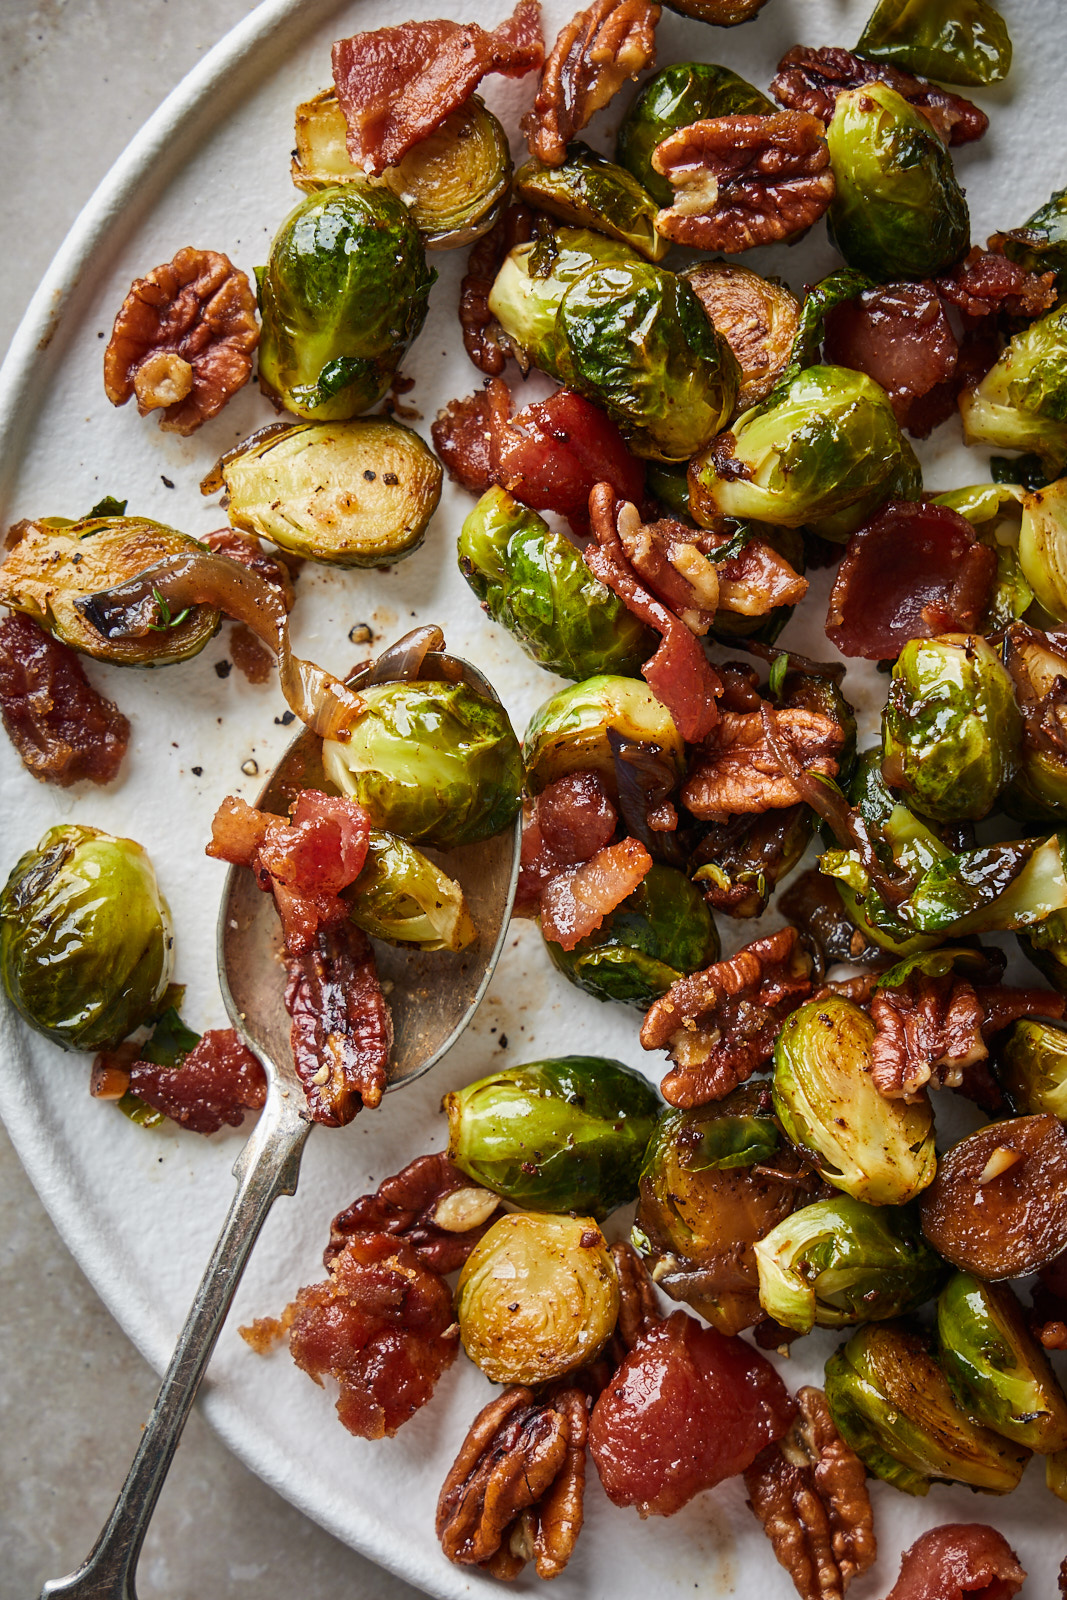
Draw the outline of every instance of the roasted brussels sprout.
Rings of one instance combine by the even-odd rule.
[[[556,941],[544,941],[554,966],[580,988],[602,999],[621,1000],[645,1009],[681,976],[710,965],[720,958],[719,939],[702,892],[678,869],[655,863],[635,891],[605,917],[600,928],[566,951]]]
[[[497,486],[488,490],[464,521],[458,540],[459,565],[466,579],[495,622],[505,625],[533,660],[564,677],[579,680],[605,670],[625,676],[638,674],[641,665],[656,649],[656,636],[592,575],[575,544]]]
[[[725,66],[699,62],[672,63],[653,75],[638,93],[618,130],[615,159],[634,177],[661,208],[674,204],[674,191],[669,181],[655,171],[651,159],[653,150],[667,135],[701,120],[735,114],[768,114],[777,109],[767,97]]]
[[[420,545],[441,496],[442,468],[435,455],[413,431],[387,418],[266,428],[223,457],[218,469],[228,495],[227,510],[232,523],[304,558],[338,566],[374,567],[401,559]],[[213,474],[206,482],[208,493],[216,482]]]
[[[950,267],[963,256],[970,244],[970,223],[966,199],[956,180],[947,148],[925,117],[888,85],[877,81],[840,93],[826,135],[837,190],[826,215],[830,237],[849,265],[882,282],[900,278],[931,278]]]
[[[366,861],[354,885],[343,895],[349,906],[350,920],[372,936],[394,945],[412,945],[428,951],[441,950],[462,951],[477,935],[461,885],[449,877],[423,853],[401,838],[377,829],[371,829]]]
[[[897,660],[883,717],[884,774],[891,785],[904,789],[920,812],[942,822],[985,817],[1016,772],[1023,726],[1008,673],[985,638],[975,635],[946,635],[936,639],[914,639],[907,644]]]
[[[1056,992],[1067,995],[1067,914],[1061,911],[1052,914],[1039,924],[1028,928],[1018,936],[1022,951],[1034,965],[1040,971]]]
[[[369,685],[359,691],[365,710],[351,728],[348,742],[324,740],[323,763],[327,777],[342,792],[366,807],[376,827],[443,850],[489,838],[512,823],[520,807],[521,755],[505,709],[463,684],[420,680]]]
[[[130,666],[160,666],[187,659],[200,652],[218,629],[221,615],[216,608],[198,605],[166,620],[142,636],[106,638],[78,610],[77,600],[124,582],[166,558],[203,548],[196,541],[181,532],[146,519],[122,516],[91,518],[75,522],[52,518],[30,523],[0,569],[0,603],[28,615],[63,643],[99,659]]]
[[[997,242],[1004,255],[1037,275],[1052,270],[1056,275],[1056,288],[1061,295],[1067,288],[1067,188],[1053,192],[1049,200],[1039,207],[1023,225],[998,236]]]
[[[932,1482],[959,1482],[990,1493],[1008,1493],[1018,1485],[1031,1453],[972,1421],[955,1400],[945,1375],[922,1335],[900,1324],[888,1323],[859,1329],[826,1363],[825,1395],[838,1430],[873,1475],[912,1495],[926,1495]]]
[[[1067,478],[1061,478],[1039,491],[1022,493],[1023,508],[1018,550],[1019,560],[1026,579],[1040,605],[1056,622],[1067,623]]]
[[[803,1005],[788,1017],[779,1034],[774,1053],[774,1108],[788,1137],[813,1162],[827,1182],[853,1197],[877,1205],[902,1205],[913,1198],[933,1181],[936,1165],[932,1109],[926,1097],[912,1103],[884,1098],[874,1086],[869,1064],[875,1029],[871,1019],[857,1004],[834,995]]]
[[[913,1208],[873,1206],[844,1194],[797,1209],[755,1244],[761,1305],[774,1320],[805,1335],[815,1326],[840,1327],[861,1322],[885,1320],[913,1310],[932,1297],[944,1273],[943,1263],[924,1241]]]
[[[985,0],[879,0],[856,46],[857,53],[872,60],[889,62],[907,71],[953,84],[981,86],[997,83],[1009,72],[1012,56],[1011,42],[1003,17]]]
[[[739,815],[722,824],[710,825],[691,856],[690,870],[693,881],[699,885],[713,908],[737,919],[761,916],[779,882],[797,865],[814,836],[817,819],[807,804],[787,808],[772,810],[756,816]]]
[[[552,167],[535,160],[523,164],[514,177],[514,191],[526,203],[574,227],[594,229],[607,237],[622,241],[652,263],[663,259],[671,243],[657,233],[654,224],[658,206],[652,196],[629,171],[599,155],[579,141],[570,145],[564,164]]]
[[[981,623],[981,632],[985,635],[1001,631],[1025,613],[1033,602],[1034,595],[1021,566],[1018,552],[1022,493],[1016,486],[994,482],[971,486],[930,497],[930,503],[954,510],[973,525],[978,540],[994,549],[997,560],[996,580],[989,607]]]
[[[272,244],[268,265],[257,273],[262,324],[259,352],[259,385],[269,397],[296,415],[323,422],[352,418],[386,395],[404,354],[424,324],[429,290],[437,274],[426,267],[423,243],[408,208],[386,189],[355,181],[307,194],[286,218]]]
[[[964,390],[959,399],[966,442],[1037,453],[1052,475],[1067,461],[1067,305],[1059,305],[1015,335],[998,360],[974,388]]]
[[[988,1284],[966,1272],[956,1272],[942,1290],[937,1305],[939,1359],[956,1399],[972,1419],[1022,1446],[1043,1454],[1067,1448],[1067,1399],[1041,1346],[1027,1328],[1020,1304],[1008,1286]]]
[[[999,1041],[997,1055],[997,1075],[1015,1111],[1021,1114],[1050,1114],[1067,1122],[1067,1032],[1034,1018],[1020,1018]]]
[[[1016,777],[1001,801],[1002,808],[1023,820],[1067,822],[1067,639],[1051,636],[1021,623],[1014,623],[1004,631],[1003,655],[1025,721]]]
[[[816,525],[830,517],[846,513],[845,524],[831,531],[842,540],[888,496],[908,451],[885,392],[865,375],[847,368],[814,365],[774,392],[767,402],[737,418],[730,430],[695,457],[689,469],[691,515],[702,525],[714,527],[721,516],[795,527]]]
[[[617,795],[615,759],[609,734],[614,733],[624,740],[656,747],[673,767],[680,781],[685,768],[685,745],[669,713],[642,680],[609,675],[599,675],[557,692],[535,713],[526,730],[523,746],[527,792],[537,794],[553,781],[574,771],[595,770],[603,776],[610,794]]]
[[[511,178],[510,152],[504,128],[475,94],[448,115],[436,130],[413,146],[396,167],[388,168],[376,182],[382,184],[407,205],[428,249],[452,248],[472,243],[491,226],[498,215]],[[333,88],[297,107],[292,175],[296,187],[310,192],[346,181],[367,182],[364,172],[351,161],[346,146],[347,126]]]
[[[86,825],[64,825],[52,828],[15,865],[0,896],[0,968],[5,989],[20,1015],[36,1030],[64,1048],[91,1051],[115,1045],[157,1013],[170,977],[173,937],[170,914],[146,851],[137,843]]]
[[[591,230],[544,225],[534,241],[513,247],[497,273],[489,298],[489,310],[522,349],[525,360],[556,376],[559,341],[556,330],[557,312],[568,287],[593,267],[638,262],[642,259],[630,246]]]
[[[599,1228],[592,1218],[517,1212],[498,1219],[476,1245],[460,1274],[456,1305],[461,1340],[468,1355],[492,1382],[504,1384],[538,1384],[551,1381],[591,1361],[613,1331],[620,1307],[617,1271]]]
[[[571,1055],[502,1070],[445,1096],[443,1104],[449,1119],[449,1157],[478,1184],[524,1209],[589,1214],[600,1220],[635,1196],[642,1161],[661,1103],[655,1090],[640,1074],[612,1059]]]
[[[741,384],[737,399],[739,409],[746,410],[768,396],[780,380],[790,357],[798,329],[800,308],[794,294],[781,283],[763,278],[746,267],[722,261],[705,261],[688,268],[680,275],[690,284],[717,332],[726,340],[740,366]]]

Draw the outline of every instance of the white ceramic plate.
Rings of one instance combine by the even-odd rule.
[[[132,509],[200,535],[225,521],[197,484],[219,453],[273,415],[252,387],[190,441],[106,403],[100,374],[104,340],[131,280],[187,243],[224,250],[250,273],[296,198],[288,173],[294,105],[328,83],[331,40],[358,29],[443,13],[493,24],[509,7],[501,0],[487,14],[463,0],[397,0],[333,6],[320,0],[268,0],[201,62],[143,129],[80,217],[33,302],[0,377],[0,498],[3,517],[82,514],[105,493],[128,498]],[[315,1131],[296,1198],[278,1204],[257,1248],[203,1388],[204,1409],[221,1435],[247,1464],[321,1525],[411,1582],[442,1598],[501,1592],[491,1580],[443,1560],[432,1531],[436,1493],[468,1424],[491,1388],[462,1357],[440,1383],[435,1399],[390,1442],[355,1441],[336,1423],[330,1394],[313,1386],[283,1352],[259,1359],[237,1337],[237,1324],[280,1309],[299,1285],[316,1278],[331,1215],[417,1153],[444,1145],[441,1093],[498,1065],[583,1049],[649,1067],[637,1041],[637,1014],[581,996],[552,971],[534,929],[518,925],[479,1018],[437,1071],[341,1132]],[[1,1012],[0,1110],[44,1203],[100,1295],[155,1368],[162,1371],[228,1202],[239,1133],[204,1140],[170,1126],[148,1133],[88,1096],[88,1061],[47,1045]],[[227,657],[226,629],[196,661],[155,673],[92,667],[92,678],[130,714],[135,732],[122,780],[110,790],[57,791],[35,783],[0,740],[0,804],[4,820],[2,874],[52,824],[75,817],[137,838],[150,850],[176,918],[178,978],[187,985],[186,1017],[197,1029],[224,1024],[212,953],[222,869],[202,855],[214,809],[228,791],[253,797],[287,739],[280,693],[212,670]],[[297,650],[341,671],[363,653],[347,641],[353,623],[370,622],[379,646],[418,621],[441,620],[452,649],[475,660],[498,686],[518,730],[558,682],[533,665],[506,633],[487,622],[455,568],[455,535],[471,500],[449,484],[422,551],[388,572],[348,573],[305,567],[293,626]],[[728,1594],[791,1600],[793,1589],[747,1509],[739,1480],[701,1497],[669,1522],[613,1510],[590,1473],[586,1526],[573,1561],[552,1590],[559,1600],[610,1594],[618,1600]],[[1017,57],[1009,86],[976,96],[993,116],[987,139],[955,154],[971,202],[974,238],[1020,221],[1064,179],[1060,158],[1065,42],[1059,0],[1006,0]],[[899,1551],[927,1527],[946,1521],[991,1520],[1008,1535],[1032,1574],[1026,1592],[1049,1597],[1062,1550],[1063,1507],[1046,1493],[1039,1461],[1012,1498],[977,1501],[964,1489],[936,1488],[921,1502],[874,1484],[882,1558],[851,1592],[857,1600],[883,1595],[896,1577]],[[868,11],[867,0],[773,0],[754,25],[721,31],[666,13],[659,31],[660,60],[717,59],[764,87],[789,44],[853,44]],[[406,364],[424,435],[438,406],[480,382],[462,353],[455,314],[463,252],[434,255],[439,274],[426,327]],[[985,478],[984,459],[964,451],[952,422],[920,451],[934,490]],[[798,290],[837,263],[820,228],[797,249],[754,252],[749,264],[786,276]],[[515,136],[532,85],[488,78],[481,91]],[[817,1380],[836,1336],[816,1334],[798,1347],[784,1374],[793,1384]],[[823,578],[787,638],[820,655]],[[853,680],[868,743],[885,685],[870,673]],[[593,142],[607,150],[626,95],[593,128]],[[753,925],[725,925],[727,949],[753,937]],[[554,0],[545,19],[550,40],[568,11]]]

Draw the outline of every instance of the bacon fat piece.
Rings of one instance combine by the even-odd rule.
[[[260,1110],[265,1103],[267,1087],[263,1066],[232,1030],[208,1030],[176,1067],[164,1067],[137,1059],[129,1071],[129,1089],[138,1098],[186,1128],[205,1135],[217,1132],[224,1124],[239,1127],[247,1110]]]
[[[98,693],[89,681],[74,650],[54,639],[25,614],[13,613],[0,622],[0,718],[26,769],[38,780],[64,787],[86,780],[104,786],[116,777],[130,739],[130,723],[116,705]]]
[[[887,391],[899,425],[924,438],[938,419],[916,403],[940,385],[949,385],[956,373],[959,347],[935,284],[900,282],[877,286],[833,308],[827,315],[823,358],[829,363],[864,372]]]
[[[352,161],[370,176],[379,176],[434,130],[474,92],[483,77],[491,72],[517,78],[541,67],[544,57],[539,0],[520,0],[511,16],[490,33],[475,23],[463,25],[444,19],[408,23],[363,33],[335,42],[332,53],[333,75],[339,102],[348,127],[347,148]]]
[[[570,951],[585,937],[600,927],[605,917],[637,889],[653,864],[651,856],[639,840],[628,838],[600,850],[585,863],[554,876],[542,890],[540,899],[541,929],[544,938]]]
[[[886,1600],[1012,1600],[1027,1576],[1014,1552],[1000,1533],[987,1524],[944,1524],[927,1531],[903,1554],[901,1574]]]

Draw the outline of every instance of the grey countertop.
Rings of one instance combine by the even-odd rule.
[[[154,1398],[157,1380],[86,1282],[48,1218],[0,1129],[0,1600],[33,1600],[45,1579],[63,1574],[83,1558],[107,1514]],[[0,353],[6,349],[36,285],[74,218],[114,159],[165,95],[223,33],[253,8],[244,0],[0,0],[0,207],[6,240],[0,262]],[[259,1600],[343,1600],[415,1600],[416,1591],[356,1555],[291,1508],[229,1455],[199,1416],[193,1415],[156,1513],[137,1576],[140,1600],[220,1600],[252,1594]]]

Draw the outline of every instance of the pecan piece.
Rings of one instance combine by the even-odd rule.
[[[382,1233],[406,1241],[421,1264],[445,1275],[460,1268],[488,1226],[499,1205],[498,1197],[476,1186],[442,1153],[419,1156],[398,1173],[382,1181],[375,1193],[363,1195],[334,1217],[331,1223],[329,1243],[322,1259],[328,1270],[351,1237],[366,1233]]]
[[[481,1566],[500,1579],[513,1580],[532,1557],[539,1577],[552,1578],[565,1568],[582,1526],[588,1408],[587,1396],[577,1387],[558,1389],[538,1398],[529,1387],[511,1386],[479,1412],[443,1485],[437,1508],[437,1533],[446,1556],[456,1564]]]
[[[714,822],[740,814],[758,814],[795,805],[803,798],[781,766],[768,740],[761,712],[739,713],[723,712],[682,788],[682,802],[697,817]],[[829,716],[800,707],[784,707],[776,711],[777,733],[787,739],[801,768],[809,773],[833,777],[839,768],[835,757],[844,744],[844,729]]]
[[[743,1475],[751,1507],[770,1539],[779,1563],[788,1571],[802,1600],[841,1600],[852,1578],[872,1566],[876,1553],[871,1506],[862,1462],[838,1434],[822,1391],[808,1385],[797,1392],[799,1414],[785,1438],[764,1450]]]
[[[747,945],[733,957],[678,980],[650,1009],[641,1028],[641,1044],[647,1050],[667,1048],[675,1065],[662,1082],[661,1091],[670,1105],[689,1107],[720,1099],[752,1074],[770,1056],[781,1023],[810,993],[811,958],[801,946],[796,928],[786,927]]]
[[[161,407],[160,429],[189,435],[220,410],[251,376],[251,354],[260,338],[255,318],[256,301],[248,279],[224,254],[185,247],[168,263],[135,280],[117,316],[104,358],[105,393],[114,405],[123,405],[135,394],[141,416]]]
[[[565,161],[568,143],[616,94],[626,80],[655,63],[655,29],[661,14],[660,6],[647,0],[597,0],[563,27],[545,63],[533,109],[521,122],[532,154],[546,165],[559,166]]]
[[[776,101],[790,109],[808,112],[827,124],[833,116],[838,92],[875,81],[884,82],[925,116],[946,144],[957,145],[980,138],[988,128],[988,117],[973,103],[924,79],[889,64],[870,61],[847,50],[833,47],[820,49],[796,46],[784,55],[770,89]]]
[[[473,364],[487,376],[496,377],[503,372],[510,349],[509,342],[489,309],[488,301],[497,273],[511,249],[533,238],[533,214],[525,205],[518,204],[512,206],[472,248],[461,284],[459,314],[464,347]]]
[[[765,115],[736,115],[703,120],[676,131],[655,146],[651,164],[676,189],[674,204],[656,215],[656,230],[665,238],[701,249],[738,253],[755,246],[798,237],[826,212],[835,190],[823,123],[807,113],[787,111]]]
[[[627,1241],[619,1241],[609,1248],[616,1267],[619,1281],[620,1309],[614,1338],[626,1354],[634,1349],[640,1337],[654,1325],[663,1320],[652,1279],[638,1254]]]

